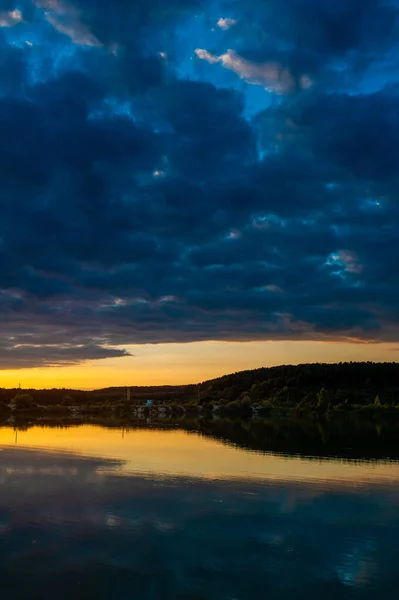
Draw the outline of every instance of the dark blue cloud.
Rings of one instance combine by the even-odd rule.
[[[0,0],[0,319],[1,325],[0,368],[70,363],[90,358],[125,355],[118,347],[137,343],[206,340],[317,339],[398,340],[399,263],[395,249],[399,238],[398,190],[399,134],[397,10],[395,2],[371,0],[254,0],[242,1],[176,0],[167,3],[154,0],[25,0],[19,3]]]

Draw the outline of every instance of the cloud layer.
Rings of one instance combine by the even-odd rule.
[[[1,325],[0,368],[69,364],[89,359],[124,355],[127,344],[221,340],[311,339],[398,342],[399,259],[396,249],[399,236],[398,189],[399,158],[398,11],[395,2],[371,0],[251,0],[244,2],[196,0],[135,0],[25,0],[17,6],[7,0],[0,0],[0,262],[0,319]]]

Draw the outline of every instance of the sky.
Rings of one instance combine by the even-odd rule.
[[[397,360],[399,348],[399,174],[399,0],[89,0],[0,0],[0,386],[76,387],[197,382],[245,368],[304,362],[354,360]]]

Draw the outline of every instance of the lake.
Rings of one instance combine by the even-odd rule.
[[[18,599],[82,598],[86,599],[245,600],[262,598],[369,599],[394,597],[399,578],[399,464],[396,459],[396,438],[388,427],[373,424],[367,445],[363,435],[358,457],[342,429],[331,433],[325,424],[210,422],[201,425],[194,422],[163,425],[147,423],[127,427],[103,427],[91,424],[62,427],[28,424],[18,428],[10,426],[0,427],[0,568],[2,592],[6,598]],[[294,438],[299,452],[292,451]]]

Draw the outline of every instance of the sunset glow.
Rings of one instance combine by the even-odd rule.
[[[375,361],[391,362],[396,360],[399,350],[399,345],[391,344],[369,344],[306,342],[260,342],[238,343],[205,342],[201,343],[133,346],[128,348],[134,356],[121,359],[111,359],[86,362],[77,366],[34,369],[9,370],[0,372],[0,387],[17,387],[20,382],[23,388],[47,388],[58,387],[88,389],[94,389],[112,386],[137,385],[173,385],[197,383],[237,371],[281,364],[294,364],[318,362]]]

